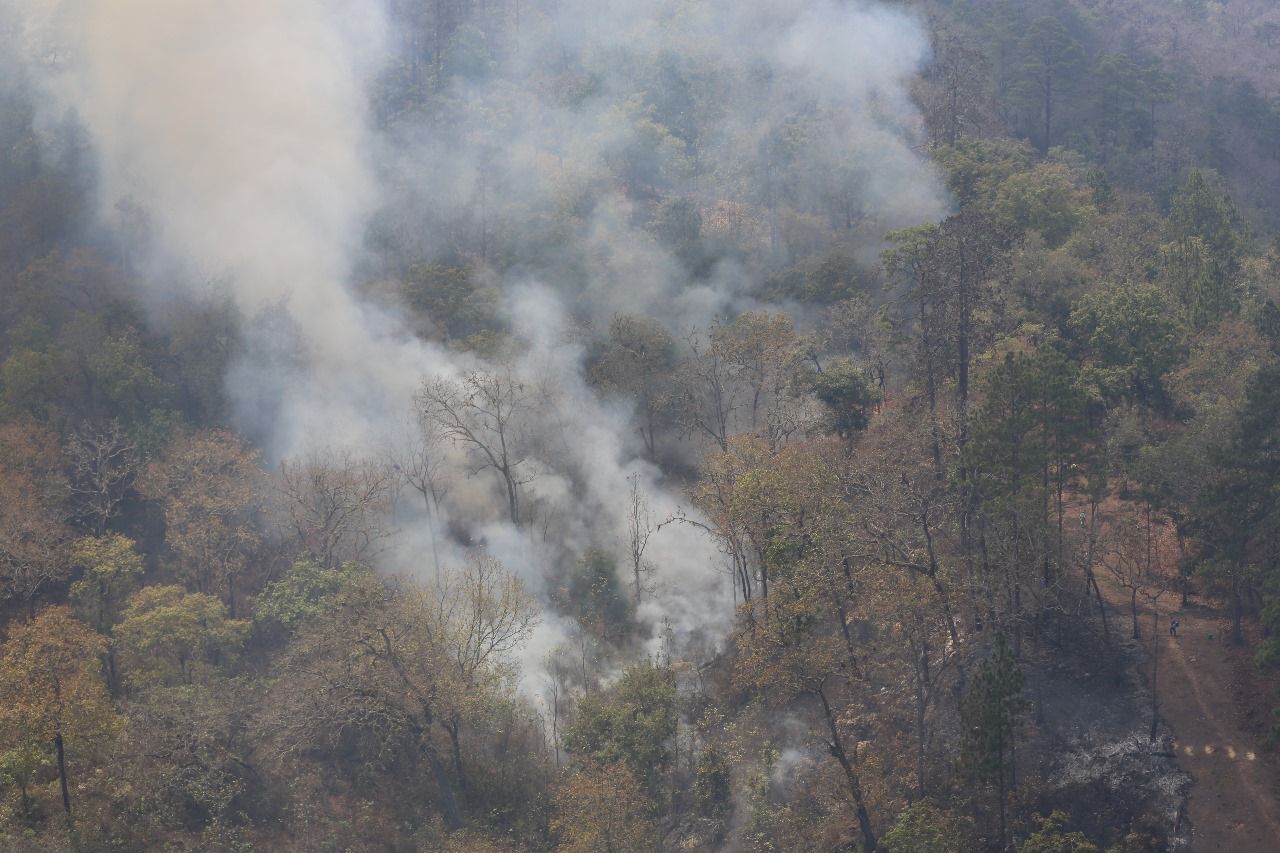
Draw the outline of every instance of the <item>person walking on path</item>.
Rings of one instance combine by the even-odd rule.
[[[1177,631],[1179,627],[1180,623],[1178,619],[1175,618],[1170,620],[1170,624],[1169,631],[1171,636],[1177,638]]]

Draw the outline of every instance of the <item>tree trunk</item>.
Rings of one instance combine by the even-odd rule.
[[[446,824],[451,831],[461,828],[463,824],[455,796],[453,783],[449,778],[443,762],[434,746],[429,743],[430,731],[429,727],[423,731],[421,736],[424,742],[424,749],[430,769],[437,785]]]
[[[961,320],[958,332],[958,344],[957,413],[958,422],[957,445],[962,451],[967,443],[968,427],[969,370],[970,366],[969,343],[969,323],[967,301],[963,282],[961,288]]]
[[[1006,795],[1007,791],[1006,786],[1003,754],[1001,754],[997,768],[997,781],[998,805],[1000,836],[1000,849],[1002,853],[1008,848],[1007,835]]]
[[[16,783],[18,785],[20,796],[20,805],[22,817],[24,823],[30,824],[32,819],[32,804],[25,779],[18,779]]]
[[[929,574],[932,584],[942,606],[949,633],[953,643],[959,648],[959,639],[953,610],[951,606],[949,596],[939,577],[939,565],[932,533],[929,527],[928,514],[928,506],[923,506],[920,515],[921,529],[925,539],[929,563]],[[968,527],[962,515],[962,534],[964,541],[968,544]],[[849,573],[847,560],[845,566],[846,578]]]
[[[1049,464],[1047,460],[1042,467],[1042,480],[1041,511],[1046,527],[1049,523],[1050,485]],[[1045,546],[1041,555],[1042,569],[1042,585],[1046,590],[1052,585],[1053,574],[1049,549]]]
[[[958,128],[959,124],[959,111],[958,104],[960,86],[958,81],[954,79],[950,81],[950,113],[948,125],[948,146],[954,147],[958,138],[959,132]]]
[[[113,697],[119,695],[120,691],[120,681],[114,647],[109,646],[103,657],[104,667],[107,678],[108,691]]]
[[[1016,790],[1017,786],[1017,769],[1016,746],[1017,742],[1016,737],[1011,733],[1009,741],[1009,773],[1008,790]]]
[[[654,409],[647,386],[647,381],[643,396],[643,402],[648,431],[642,430],[642,436],[650,461],[656,461],[656,431],[654,417]]]
[[[926,708],[928,700],[924,680],[917,686],[916,709],[917,751],[917,796],[923,800],[927,792],[926,775],[927,742],[926,727]],[[927,668],[927,651],[921,655],[921,669]],[[928,675],[922,672],[917,676],[922,679],[927,679]]]
[[[1242,567],[1238,562],[1232,566],[1231,577],[1232,634],[1232,641],[1234,645],[1244,645],[1243,622],[1243,605],[1240,586]]]
[[[920,289],[919,302],[919,321],[921,329],[921,345],[923,350],[927,396],[931,430],[931,446],[936,478],[941,481],[946,477],[942,462],[940,433],[937,416],[937,384],[933,354],[934,345],[929,325],[927,296],[924,289],[926,284],[922,281],[918,285]]]
[[[1042,155],[1047,155],[1050,147],[1050,139],[1052,123],[1052,108],[1053,102],[1052,91],[1053,85],[1052,74],[1046,78],[1044,111],[1045,115],[1044,130],[1044,136],[1042,146]]]
[[[1158,628],[1159,613],[1157,605],[1153,601],[1153,643],[1151,689],[1151,724],[1149,740],[1153,745],[1156,739],[1158,724],[1158,706],[1157,685],[1158,663],[1158,651],[1160,639]]]
[[[961,504],[959,518],[959,527],[961,552],[965,570],[965,580],[972,590],[978,587],[974,556],[974,547],[972,527],[976,519],[978,508],[975,504],[972,489],[966,488],[960,495]],[[973,608],[973,624],[975,629],[982,617],[978,611],[978,606],[970,596]]]
[[[877,840],[874,833],[858,776],[844,748],[833,711],[823,689],[818,687],[816,693],[821,703],[831,737],[829,745],[830,751],[842,767],[853,799],[861,833],[863,837],[866,853],[874,853],[877,848]]]
[[[436,513],[432,506],[432,502],[430,497],[424,495],[424,500],[427,506],[427,523],[430,536],[434,568],[438,575],[440,571],[440,560],[438,538],[436,527]]]
[[[1021,615],[1021,585],[1019,580],[1015,576],[1013,583],[1013,603],[1014,637],[1013,652],[1015,659],[1020,659],[1021,653],[1023,631]]]
[[[1137,596],[1137,587],[1131,588],[1131,609],[1132,631],[1132,639],[1140,639],[1140,633],[1136,600]]]
[[[509,465],[504,465],[500,470],[507,493],[511,521],[514,526],[518,527],[520,523],[519,516],[518,490],[514,472],[510,469]]]
[[[1064,461],[1058,458],[1056,465],[1057,466],[1056,481],[1057,542],[1057,570],[1061,573],[1065,572],[1064,527],[1065,508],[1064,503],[1064,485],[1063,479]]]
[[[72,812],[70,799],[63,738],[60,732],[54,737],[62,801],[66,815],[69,819]]]
[[[450,736],[452,755],[455,773],[458,781],[458,788],[466,789],[466,780],[464,772],[460,744],[460,719],[454,717],[449,723],[447,727]]]
[[[1090,568],[1088,570],[1087,585],[1092,585],[1095,595],[1103,627],[1104,643],[1109,649],[1111,643],[1109,629],[1109,623],[1106,608],[1095,576]]]
[[[1185,609],[1188,605],[1188,588],[1187,559],[1184,534],[1181,522],[1175,521],[1175,530],[1178,553],[1178,569],[1180,585],[1181,607]]]
[[[1107,647],[1111,645],[1107,612],[1093,568],[1096,541],[1097,501],[1091,499],[1088,527],[1088,536],[1085,560],[1086,584],[1086,598],[1091,585],[1094,592],[1103,626],[1104,642]]]

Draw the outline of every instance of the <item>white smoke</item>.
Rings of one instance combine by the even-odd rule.
[[[89,132],[99,163],[102,218],[111,223],[124,199],[146,211],[152,227],[140,285],[157,302],[176,281],[226,280],[245,314],[256,317],[247,357],[227,380],[241,420],[277,459],[337,445],[373,454],[404,422],[423,376],[454,376],[479,363],[417,339],[394,311],[356,297],[352,272],[365,258],[364,229],[376,210],[396,224],[400,248],[418,245],[424,258],[446,238],[428,226],[475,209],[480,178],[501,179],[507,209],[543,210],[576,186],[597,194],[596,203],[572,239],[585,248],[581,288],[567,290],[551,267],[530,263],[505,289],[505,313],[524,352],[513,368],[518,378],[555,398],[538,416],[539,476],[527,488],[555,523],[539,533],[505,523],[493,490],[459,472],[454,511],[490,549],[544,598],[557,560],[595,546],[622,552],[629,476],[637,476],[657,519],[675,515],[685,503],[643,457],[625,405],[599,398],[582,377],[583,346],[573,340],[571,313],[605,320],[617,311],[643,312],[673,323],[705,320],[743,304],[756,272],[727,262],[697,282],[637,224],[636,202],[600,188],[612,154],[637,142],[638,124],[616,109],[617,94],[633,84],[631,59],[679,50],[723,69],[723,103],[691,106],[724,113],[706,151],[724,161],[716,192],[733,185],[732,167],[762,143],[752,128],[806,100],[834,113],[827,134],[812,147],[836,164],[851,155],[866,176],[859,191],[883,228],[935,218],[944,207],[936,178],[910,148],[915,116],[905,85],[927,55],[927,41],[917,23],[901,12],[855,3],[789,0],[563,2],[544,14],[528,11],[511,66],[453,82],[460,116],[448,132],[406,121],[385,135],[372,130],[367,92],[393,51],[383,5],[370,0],[16,0],[28,62],[42,83],[50,119],[72,110]],[[666,619],[678,636],[721,635],[732,618],[732,596],[717,548],[693,526],[668,525],[651,542],[655,589],[638,613],[652,627]],[[585,56],[593,69],[617,68],[594,79],[595,94],[575,105],[514,89],[509,82],[557,51]],[[396,568],[423,563],[425,536],[413,531],[387,561]],[[563,639],[563,622],[552,617],[538,636],[538,653]],[[653,151],[660,173],[689,151]]]
[[[707,213],[720,201],[740,203],[759,212],[770,203],[746,188],[767,147],[804,161],[792,191],[815,199],[849,180],[870,217],[865,256],[874,259],[885,231],[941,218],[948,206],[933,167],[913,149],[920,137],[919,114],[909,100],[910,80],[929,56],[928,39],[919,21],[902,9],[847,0],[559,0],[528,8],[509,58],[449,79],[440,98],[447,120],[416,122],[398,117],[380,160],[392,220],[428,223],[434,227],[402,229],[392,237],[405,251],[430,256],[449,237],[477,255],[482,232],[490,238],[504,203],[534,223],[582,194],[592,198],[560,258],[545,244],[519,258],[565,295],[568,308],[603,325],[616,313],[644,313],[675,326],[707,323],[717,316],[756,307],[745,291],[758,284],[759,272],[723,263],[712,275],[694,280],[643,226],[644,203],[612,189],[618,173],[632,167],[644,173],[645,194],[687,194]],[[664,85],[661,68],[699,84],[710,97],[691,95],[678,119],[694,112],[705,129],[694,146],[652,127],[645,100]],[[761,250],[770,243],[769,228],[761,221],[744,240],[746,249]],[[551,79],[520,87],[540,70]]]

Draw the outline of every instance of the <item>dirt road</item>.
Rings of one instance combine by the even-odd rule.
[[[1229,621],[1218,610],[1189,608],[1173,614],[1181,623],[1177,639],[1168,635],[1168,613],[1162,614],[1157,686],[1161,713],[1174,735],[1179,765],[1194,778],[1187,812],[1193,826],[1194,853],[1277,853],[1280,849],[1280,779],[1273,755],[1264,754],[1257,735],[1247,732],[1236,699],[1241,675],[1248,663],[1240,659],[1246,652],[1229,646],[1225,636],[1229,631]],[[1150,632],[1149,613],[1142,630]],[[1149,649],[1149,635],[1144,635],[1144,645]]]

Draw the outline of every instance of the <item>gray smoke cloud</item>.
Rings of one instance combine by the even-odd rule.
[[[871,258],[885,229],[938,218],[946,206],[937,178],[913,148],[918,122],[907,83],[927,58],[928,42],[917,20],[890,7],[829,0],[654,0],[524,3],[520,25],[500,51],[480,33],[455,40],[473,54],[432,96],[430,116],[404,106],[432,73],[412,63],[412,42],[377,0],[12,0],[28,70],[39,81],[50,121],[72,110],[90,134],[99,165],[101,219],[117,224],[123,204],[145,211],[150,227],[139,285],[154,304],[182,282],[222,280],[253,324],[247,355],[227,379],[240,421],[278,459],[338,447],[373,456],[403,433],[422,380],[487,367],[479,357],[446,350],[415,335],[394,300],[366,298],[355,283],[400,276],[403,262],[461,253],[475,272],[501,282],[501,310],[517,346],[506,370],[544,398],[526,427],[532,435],[528,495],[546,521],[536,529],[507,524],[496,484],[470,474],[459,450],[448,451],[449,498],[430,533],[409,513],[398,546],[384,557],[390,568],[424,570],[431,547],[455,557],[459,544],[434,542],[450,522],[487,547],[543,597],[565,561],[593,546],[622,555],[629,476],[638,478],[656,520],[687,510],[687,502],[645,459],[626,403],[599,397],[584,378],[580,320],[602,327],[618,311],[654,316],[677,332],[756,305],[759,261],[828,226],[813,216],[782,220],[777,199],[751,194],[761,169],[778,171],[777,196],[843,213],[853,247]],[[732,592],[715,544],[693,526],[674,524],[654,536],[648,555],[656,575],[638,616],[651,626],[667,619],[678,637],[720,636],[732,620]],[[705,241],[733,245],[697,272],[650,228],[652,206],[676,196],[689,197],[702,213]],[[671,90],[662,77],[697,77],[703,85],[671,111],[689,122],[681,137],[656,124],[646,93]],[[530,666],[570,630],[564,619],[548,618],[529,653]]]
[[[716,316],[756,306],[748,292],[759,283],[760,270],[730,257],[696,279],[646,226],[646,205],[663,197],[688,196],[701,210],[705,233],[746,253],[768,255],[780,229],[820,228],[813,220],[782,222],[768,210],[783,197],[814,207],[847,204],[850,216],[866,225],[852,240],[873,260],[885,230],[941,218],[947,205],[932,167],[914,151],[920,124],[907,84],[928,56],[928,40],[919,22],[898,8],[830,0],[641,0],[637,2],[562,0],[529,9],[503,60],[482,40],[472,45],[473,60],[447,80],[426,121],[400,111],[396,91],[428,84],[399,75],[387,89],[385,149],[379,161],[385,188],[385,238],[409,255],[429,256],[459,246],[471,256],[514,255],[515,266],[539,276],[562,292],[570,309],[603,324],[615,313],[644,313],[677,326],[706,323]],[[571,234],[540,232],[539,225],[567,208],[576,207]],[[672,130],[654,123],[655,102],[660,102]]]

